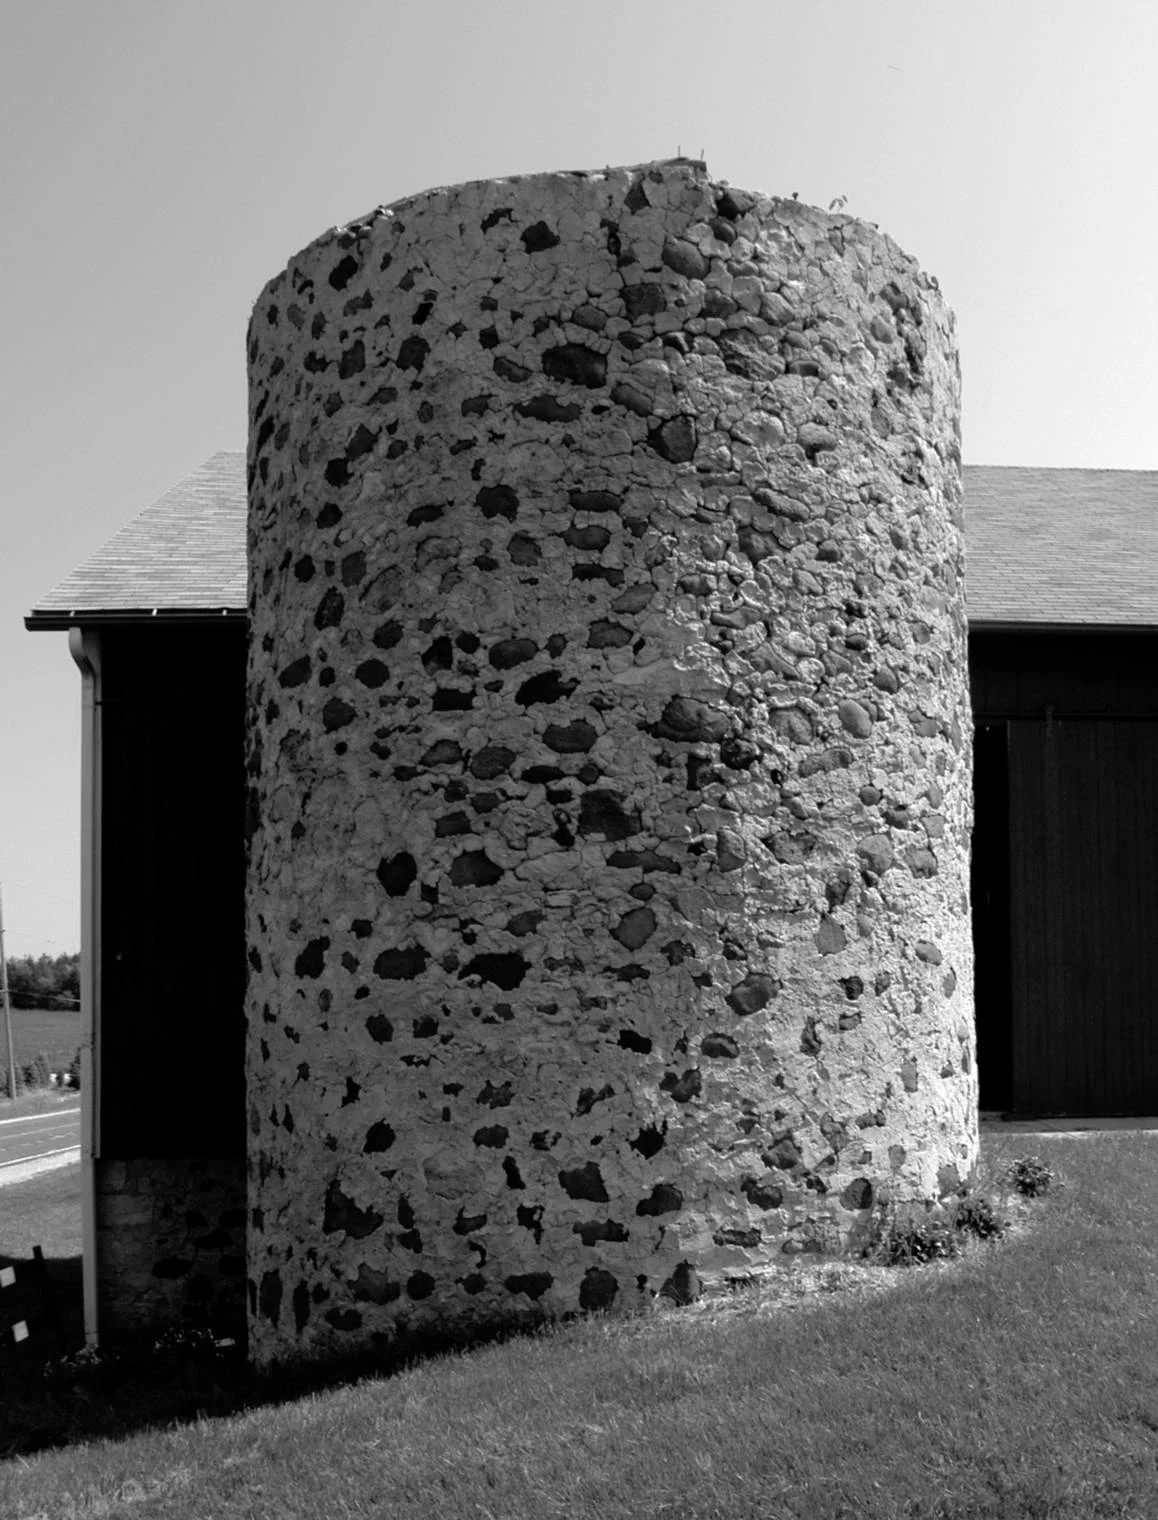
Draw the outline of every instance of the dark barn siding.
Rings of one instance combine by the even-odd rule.
[[[974,633],[970,641],[973,699],[979,734],[1003,734],[1007,747],[1006,798],[993,762],[978,766],[974,897],[988,890],[1000,900],[1002,863],[995,822],[1007,818],[1008,950],[1000,944],[1000,921],[980,915],[976,931],[979,994],[989,999],[979,1011],[980,1061],[1001,1043],[997,1027],[1005,1009],[993,987],[1008,977],[1009,1065],[1004,1091],[998,1070],[990,1081],[982,1064],[982,1104],[1038,1114],[1137,1114],[1158,1112],[1158,870],[1158,639],[1149,633],[1057,634]]]
[[[102,633],[103,740],[102,873],[102,1007],[99,1147],[102,1158],[171,1157],[244,1157],[244,933],[243,754],[245,683],[245,630],[235,623],[217,627],[108,629]]]

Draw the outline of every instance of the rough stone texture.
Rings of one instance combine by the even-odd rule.
[[[967,864],[970,795],[956,355],[952,319],[933,281],[872,226],[713,182],[701,165],[679,161],[602,173],[544,175],[427,192],[331,232],[301,253],[258,299],[249,334],[251,389],[250,1335],[258,1360],[314,1353],[411,1328],[694,1296],[702,1285],[857,1241],[884,1196],[923,1206],[959,1185],[977,1156]]]
[[[103,1336],[124,1337],[161,1324],[192,1324],[245,1333],[246,1184],[244,1163],[235,1161],[147,1159],[97,1161],[95,1179],[100,1329]]]

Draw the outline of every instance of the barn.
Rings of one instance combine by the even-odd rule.
[[[243,1328],[246,1230],[244,1032],[244,757],[246,654],[245,458],[229,451],[209,458],[43,598],[25,619],[28,629],[65,631],[83,679],[83,998],[87,1023],[83,1160],[87,1324],[90,1335],[180,1316]],[[965,467],[970,671],[975,723],[975,820],[972,881],[981,1108],[1024,1116],[1142,1114],[1158,1105],[1158,1030],[1150,989],[1158,984],[1158,878],[1150,868],[1158,805],[1158,471]]]

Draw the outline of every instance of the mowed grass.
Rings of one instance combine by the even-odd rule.
[[[13,1007],[12,1012],[13,1041],[17,1065],[33,1060],[41,1051],[47,1056],[50,1071],[67,1070],[81,1042],[81,1019],[78,1011],[43,1009],[21,1009]],[[0,1066],[6,1067],[7,1057],[0,1038]]]
[[[815,1271],[813,1293],[752,1292],[713,1307],[670,1310],[637,1319],[598,1318],[412,1365],[398,1372],[275,1402],[277,1386],[248,1395],[268,1401],[247,1411],[44,1452],[0,1466],[0,1512],[9,1520],[71,1520],[76,1517],[284,1520],[349,1517],[629,1520],[660,1516],[681,1520],[901,1520],[1083,1520],[1158,1516],[1158,1134],[1119,1133],[1069,1139],[1011,1136],[985,1142],[987,1170],[1036,1149],[1068,1184],[1031,1207],[1027,1222],[998,1245],[976,1245],[958,1262],[887,1271],[837,1264]]]

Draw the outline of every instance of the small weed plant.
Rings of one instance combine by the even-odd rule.
[[[1043,1197],[1054,1185],[1061,1186],[1065,1185],[1058,1182],[1054,1170],[1035,1156],[1010,1161],[1005,1172],[1005,1179],[1016,1192],[1027,1198]]]
[[[1008,1222],[999,1212],[994,1200],[987,1192],[968,1190],[946,1203],[941,1210],[922,1216],[892,1211],[885,1214],[878,1228],[877,1237],[866,1253],[877,1264],[892,1266],[920,1265],[958,1258],[970,1238],[983,1241],[997,1240],[1008,1230]]]

